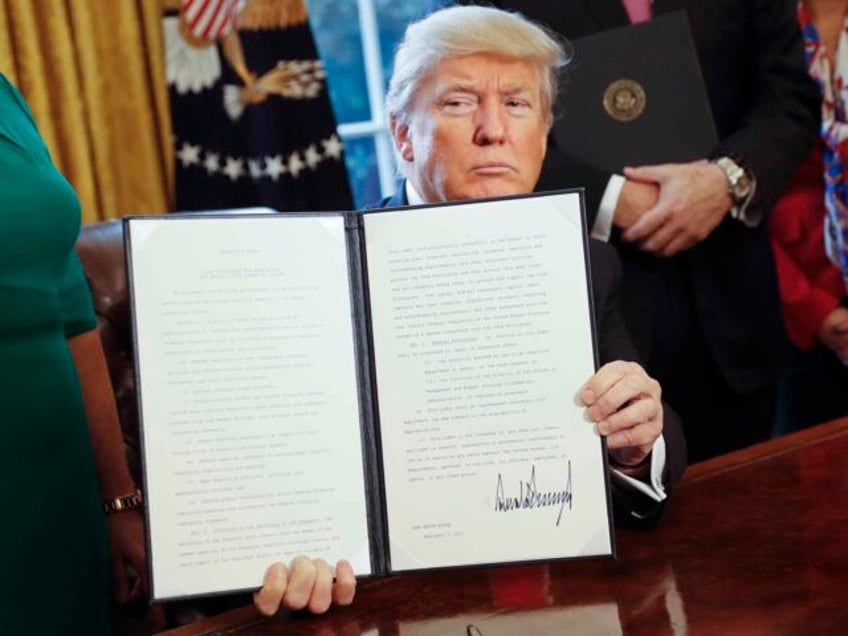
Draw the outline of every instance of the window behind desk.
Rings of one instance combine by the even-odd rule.
[[[339,125],[338,130],[344,141],[347,167],[357,207],[376,202],[394,192],[396,171],[389,134],[385,124],[383,100],[391,68],[395,46],[402,36],[407,24],[448,3],[443,0],[308,0],[310,20],[319,51],[327,70],[330,95]]]

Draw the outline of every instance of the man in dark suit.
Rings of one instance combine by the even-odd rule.
[[[541,29],[526,20],[492,8],[460,7],[442,10],[409,27],[398,50],[386,100],[392,134],[405,181],[403,188],[383,205],[401,205],[530,193],[538,180],[546,148],[558,67],[566,62],[562,48]],[[686,462],[686,446],[677,417],[660,400],[660,386],[639,365],[618,307],[618,280],[621,270],[613,248],[592,240],[590,254],[595,313],[598,320],[599,354],[604,365],[585,384],[580,393],[588,418],[607,439],[616,507],[632,519],[656,519],[669,490],[681,476]],[[298,556],[288,568],[281,562],[274,563],[267,571],[262,589],[253,597],[258,610],[271,616],[281,607],[323,612],[334,602],[346,604],[352,601],[356,583],[349,563],[341,560],[333,572],[325,562]]]
[[[775,389],[785,351],[785,334],[780,314],[774,266],[764,218],[811,146],[820,119],[817,90],[805,71],[802,42],[794,14],[796,2],[776,0],[654,0],[654,16],[682,8],[687,11],[720,141],[706,162],[639,167],[625,170],[624,179],[580,164],[555,152],[549,153],[539,190],[575,185],[586,186],[587,211],[594,235],[618,245],[624,266],[622,303],[625,316],[650,372],[663,383],[665,397],[682,416],[692,460],[704,459],[766,438],[773,420]],[[536,0],[498,0],[489,4],[520,13],[571,39],[629,24],[630,0],[567,0],[559,3]]]
[[[390,127],[405,183],[399,192],[382,204],[396,206],[529,193],[537,182],[545,154],[558,67],[567,60],[559,43],[531,22],[497,9],[477,7],[454,7],[437,12],[409,27],[395,57],[395,65],[386,100]],[[618,281],[621,269],[613,247],[591,240],[590,257],[595,311],[598,323],[600,361],[606,364],[585,384],[581,397],[587,407],[587,416],[607,438],[617,505],[634,518],[656,517],[669,487],[681,476],[685,463],[685,444],[677,416],[661,402],[659,385],[634,361],[638,359],[618,307]]]

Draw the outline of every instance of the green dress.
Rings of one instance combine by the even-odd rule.
[[[0,632],[4,634],[108,634],[110,630],[110,570],[107,537],[82,399],[73,361],[66,339],[96,327],[90,294],[73,247],[79,231],[81,207],[72,188],[54,167],[29,111],[19,92],[0,73],[0,512]]]

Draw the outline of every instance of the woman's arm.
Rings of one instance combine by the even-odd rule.
[[[136,488],[127,466],[118,414],[107,365],[97,329],[67,339],[74,359],[84,403],[100,492],[105,500],[133,493]],[[123,602],[139,596],[146,590],[145,542],[142,514],[135,509],[110,514],[107,519],[117,600]],[[136,579],[127,568],[127,564],[135,568]]]

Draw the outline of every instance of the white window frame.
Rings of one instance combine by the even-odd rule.
[[[373,0],[357,0],[366,82],[371,116],[370,120],[339,124],[337,129],[344,142],[361,138],[373,138],[375,146],[378,174],[382,196],[390,196],[396,190],[396,178],[397,172],[391,139],[387,128],[384,110],[384,78],[377,18]]]

